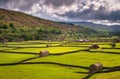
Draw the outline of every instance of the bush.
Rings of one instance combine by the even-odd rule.
[[[5,17],[3,15],[0,15],[0,20],[1,20]]]
[[[10,28],[14,28],[14,24],[12,23],[10,23],[9,26]]]
[[[55,30],[55,28],[51,30],[51,33],[57,34],[61,34],[61,31],[60,30],[56,28]]]
[[[5,24],[4,24],[0,26],[0,28],[5,29],[7,29],[9,27]]]

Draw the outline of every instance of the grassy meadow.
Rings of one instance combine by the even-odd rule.
[[[88,75],[89,70],[89,66],[92,64],[99,62],[103,64],[103,70],[90,76],[89,79],[119,79],[120,77],[120,53],[120,43],[116,43],[116,47],[114,48],[111,47],[109,42],[97,42],[97,44],[101,47],[98,49],[92,49],[89,51],[85,50],[90,46],[95,43],[91,42],[67,42],[69,43],[61,42],[57,42],[37,41],[25,41],[23,42],[9,42],[4,45],[0,44],[0,79],[82,79]],[[42,51],[43,50],[47,50],[50,52],[49,56],[43,57],[38,57],[40,51]],[[47,44],[51,45],[48,47],[46,47]]]

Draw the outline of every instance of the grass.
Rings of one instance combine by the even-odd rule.
[[[120,71],[116,71],[116,72],[105,73],[99,74],[95,74],[95,76],[92,76],[91,79],[119,79],[120,77],[119,73],[120,75]]]
[[[25,54],[27,55],[23,54],[25,55],[21,54],[16,54],[4,53],[0,52],[0,64],[7,63],[15,63],[28,58],[34,57],[34,55],[29,55]]]
[[[4,64],[7,63],[9,64],[4,66],[0,65],[0,79],[81,79],[87,75],[88,75],[89,67],[92,64],[97,62],[101,62],[102,63],[104,67],[110,68],[118,66],[120,66],[119,60],[120,56],[119,55],[120,43],[115,44],[117,45],[116,48],[111,48],[111,46],[107,43],[101,42],[103,43],[96,43],[101,47],[105,49],[92,49],[90,52],[88,51],[83,50],[86,49],[91,45],[94,43],[74,43],[76,42],[66,44],[62,46],[58,46],[63,43],[61,42],[51,42],[41,41],[42,42],[44,42],[41,44],[40,41],[26,41],[27,42],[20,42],[22,43],[17,42],[13,42],[7,43],[7,45],[6,46],[0,45],[0,50],[2,50],[0,53],[0,64]],[[104,73],[98,73],[93,75],[88,79],[118,79],[120,78],[119,73],[120,75],[120,71],[114,71],[110,72]],[[36,55],[34,55],[38,53],[42,50],[48,50],[50,51],[50,55],[46,57],[38,58],[36,58]],[[26,60],[16,65],[8,65],[11,63],[16,63],[22,61],[22,60]],[[46,47],[46,43],[47,45],[48,43],[52,45],[52,47]],[[35,57],[35,59],[29,59],[33,57]],[[28,54],[31,52],[31,53],[35,53],[35,54]],[[103,69],[103,71],[107,70],[109,69]],[[4,52],[4,51],[8,51],[9,52]]]
[[[70,52],[71,51],[82,50],[86,48],[73,47],[52,47],[38,48],[33,48],[27,47],[29,48],[20,48],[19,50],[19,48],[11,50],[8,51],[15,52],[22,52],[20,53],[25,52],[39,53],[41,50],[48,50],[51,54],[58,53]]]
[[[93,63],[100,62],[106,67],[108,67],[119,66],[120,64],[118,60],[119,60],[120,56],[118,55],[107,54],[101,53],[93,53],[81,51],[82,52],[80,52],[69,54],[57,56],[50,56],[36,59],[28,61],[29,62],[55,62],[59,63],[68,64],[80,66],[84,66],[87,67]]]
[[[0,79],[75,79],[73,78],[79,79],[83,77],[84,76],[86,75],[84,74],[77,74],[72,71],[78,71],[78,69],[73,69],[71,70],[67,68],[54,65],[44,64],[46,65],[42,64],[44,65],[40,64],[42,65],[23,65],[9,66],[1,67],[0,70]]]

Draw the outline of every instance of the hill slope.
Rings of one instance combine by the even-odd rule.
[[[65,22],[67,23],[77,25],[85,26],[96,29],[98,32],[100,30],[105,31],[118,32],[120,32],[120,25],[111,25],[111,26],[100,24],[96,24],[92,22],[86,22],[82,21],[84,22]]]
[[[41,39],[50,40],[48,39],[53,40],[60,40],[77,38],[81,36],[93,36],[98,35],[102,36],[105,33],[100,33],[94,29],[93,29],[86,27],[80,26],[76,26],[69,24],[65,24],[56,22],[43,19],[33,16],[20,12],[12,11],[10,10],[0,9],[0,40],[7,39],[9,41],[13,41],[30,40],[36,40]]]

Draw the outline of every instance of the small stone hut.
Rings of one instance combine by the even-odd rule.
[[[116,44],[114,43],[109,44],[113,47],[111,48],[115,48]]]
[[[103,69],[103,65],[100,63],[96,63],[91,65],[90,64],[89,71],[90,75],[91,74],[102,70]]]
[[[96,44],[94,44],[90,46],[89,49],[96,49],[101,48]]]
[[[40,50],[39,57],[44,57],[49,55],[49,51],[45,50],[41,51]]]

